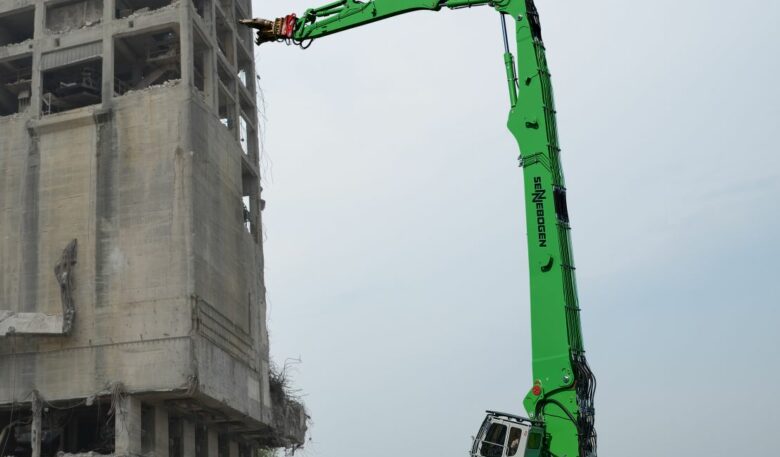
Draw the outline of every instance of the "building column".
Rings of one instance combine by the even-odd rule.
[[[116,7],[116,0],[103,0],[104,6],[102,23],[103,33],[102,68],[102,105],[105,109],[111,106],[114,93],[114,60],[113,25]]]
[[[37,119],[41,116],[42,84],[41,59],[41,50],[43,41],[46,39],[44,30],[45,26],[45,6],[43,0],[37,0],[35,3],[34,20],[34,41],[33,54],[31,90],[31,105],[29,109],[32,110],[33,118]]]
[[[139,399],[130,395],[127,395],[122,398],[117,406],[115,414],[115,454],[118,456],[125,456],[140,455],[142,451],[141,403]]]
[[[169,457],[169,424],[168,411],[162,403],[154,406],[155,414],[155,438],[154,449],[155,457]]]
[[[196,454],[195,449],[195,424],[191,421],[186,419],[182,419],[182,455],[185,457],[195,457]]]
[[[239,457],[239,446],[237,442],[233,440],[231,440],[229,444],[229,457]]]
[[[32,419],[30,440],[32,449],[31,452],[32,457],[41,457],[41,447],[42,425],[42,404],[38,390],[33,390],[32,395]]]
[[[208,427],[208,457],[219,457],[219,450],[218,443],[219,445],[218,435],[217,431],[213,427]]]

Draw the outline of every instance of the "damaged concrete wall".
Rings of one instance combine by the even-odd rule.
[[[244,435],[278,444],[303,443],[304,413],[273,415],[279,404],[270,394],[268,348],[262,245],[259,237],[261,205],[256,141],[244,152],[237,126],[227,127],[220,122],[220,107],[254,112],[255,88],[236,81],[237,66],[219,56],[214,29],[199,19],[190,1],[129,18],[113,19],[114,11],[102,11],[102,26],[56,36],[45,31],[45,19],[60,25],[90,17],[89,0],[81,3],[83,15],[72,9],[58,17],[57,8],[70,8],[73,2],[36,2],[36,29],[31,61],[33,102],[27,111],[0,118],[0,311],[62,314],[61,289],[53,270],[70,240],[78,240],[78,261],[72,268],[73,300],[76,312],[70,336],[0,337],[0,410],[11,403],[28,401],[34,389],[48,402],[109,396],[119,382],[129,397],[152,398],[176,411],[229,423]],[[115,92],[116,47],[136,45],[133,36],[165,29],[175,23],[181,36],[180,78],[146,90]],[[99,101],[69,106],[60,112],[44,110],[45,77],[52,75],[45,57],[94,45],[96,67],[100,67]],[[193,35],[198,35],[201,67],[205,95],[194,87]],[[253,81],[252,49],[237,41],[234,24],[224,24],[228,35],[250,62],[246,80]],[[230,82],[217,93],[217,61]],[[15,59],[31,50],[14,47],[2,49]],[[258,129],[254,118],[249,120],[254,135]],[[72,68],[65,61],[56,68]]]
[[[101,21],[103,14],[103,0],[70,0],[57,3],[52,2],[48,7],[46,13],[46,25],[47,29],[55,33],[59,33],[82,28],[93,25]]]
[[[184,387],[193,374],[190,362],[191,305],[187,283],[188,259],[185,236],[188,214],[179,138],[184,134],[179,121],[183,113],[167,108],[177,103],[176,93],[162,91],[139,94],[120,101],[113,112],[100,114],[88,109],[69,118],[27,129],[24,119],[3,118],[0,164],[3,210],[0,226],[0,253],[4,259],[0,269],[0,307],[13,311],[61,313],[60,289],[52,270],[68,240],[80,239],[79,261],[74,268],[76,315],[73,335],[66,340],[47,338],[17,340],[16,352],[25,352],[10,358],[14,348],[5,342],[0,345],[0,402],[21,401],[34,385],[51,399],[89,396],[120,379],[129,390],[166,390]],[[21,366],[29,366],[13,391],[10,376]]]

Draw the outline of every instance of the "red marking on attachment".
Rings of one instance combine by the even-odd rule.
[[[294,13],[285,17],[282,24],[281,32],[281,36],[285,38],[292,38],[297,22],[297,17]]]
[[[536,396],[540,396],[542,392],[542,389],[540,385],[534,385],[532,389],[532,393]]]

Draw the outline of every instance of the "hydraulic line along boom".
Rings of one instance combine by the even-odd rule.
[[[538,14],[533,0],[372,0],[361,2],[354,0],[339,0],[321,7],[309,9],[299,19],[295,14],[271,21],[259,19],[242,20],[241,23],[257,29],[257,45],[271,41],[284,41],[307,47],[315,39],[413,11],[451,9],[484,5],[492,7],[500,13],[510,105],[508,128],[518,142],[524,174],[530,275],[533,384],[523,403],[530,419],[503,413],[489,412],[471,449],[472,456],[500,457],[509,456],[596,457],[596,439],[593,404],[595,379],[586,361],[579,316],[565,187],[561,164],[552,88]],[[513,19],[518,58],[510,52],[506,16]]]

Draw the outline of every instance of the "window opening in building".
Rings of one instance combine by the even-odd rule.
[[[206,425],[196,425],[195,430],[195,457],[208,457],[208,433]]]
[[[56,33],[60,33],[90,27],[100,23],[103,16],[103,0],[70,0],[48,4],[46,8],[46,29],[51,32]]]
[[[238,457],[251,457],[251,449],[249,445],[241,443],[238,448]]]
[[[169,415],[168,422],[169,448],[169,457],[183,457],[183,447],[182,443],[183,439],[183,422],[181,418],[173,415]]]
[[[237,0],[218,0],[218,4],[225,15],[228,19],[232,19],[234,16],[234,2]]]
[[[33,39],[34,35],[34,7],[29,7],[0,15],[0,47],[24,42]]]
[[[236,126],[236,111],[235,102],[233,98],[222,85],[219,91],[219,118],[223,125],[233,132]]]
[[[208,18],[210,11],[210,4],[209,0],[193,0],[193,4],[198,15],[205,20]]]
[[[249,167],[242,162],[242,220],[246,231],[252,235],[256,242],[260,241],[258,237],[260,218],[259,213],[263,208],[263,202],[260,197],[260,192],[259,179]]]
[[[242,114],[239,120],[239,138],[240,144],[244,154],[248,154],[249,150],[248,143],[249,133],[248,129],[248,125],[246,117]]]
[[[86,406],[80,402],[77,406],[66,403],[45,404],[41,414],[41,457],[55,457],[64,453],[76,454],[93,452],[97,455],[106,455],[113,454],[115,440],[114,417],[108,413],[110,409],[111,403],[97,400],[92,406]],[[18,406],[12,411],[3,411],[0,415],[0,455],[20,457],[30,456],[32,452],[31,434],[32,428],[32,413],[29,403],[25,406]]]
[[[224,433],[218,433],[218,457],[230,457],[230,450],[229,452],[230,443],[228,435]]]
[[[124,18],[132,15],[143,14],[165,7],[171,4],[172,0],[116,0],[116,18]]]
[[[43,87],[42,104],[42,111],[44,115],[66,111],[82,107],[101,103],[102,99],[101,91],[102,77],[102,58],[97,58],[82,62],[49,70],[43,73],[42,83]]]
[[[484,457],[501,457],[503,454],[504,445],[506,436],[507,428],[506,426],[498,423],[492,423],[487,431],[480,450],[480,455]]]
[[[155,450],[156,431],[155,422],[155,410],[154,406],[142,403],[141,408],[141,442],[142,454],[147,455]]]
[[[254,88],[254,81],[251,79],[253,74],[253,63],[252,58],[243,48],[238,48],[238,60],[237,64],[238,70],[237,77],[246,88],[253,92]],[[252,30],[247,28],[247,30]]]
[[[210,94],[213,93],[211,71],[212,73],[212,51],[205,40],[196,29],[193,34],[193,46],[194,50],[193,69],[194,78],[193,82],[196,89],[198,89],[206,100],[210,99]]]
[[[233,32],[226,18],[219,13],[216,19],[217,43],[221,52],[231,65],[235,63],[235,46]]]
[[[32,55],[20,58],[0,61],[0,116],[5,116],[25,112],[30,105],[31,95],[32,69]]]
[[[122,37],[115,40],[115,61],[114,65],[115,77],[114,91],[116,95],[121,95],[130,91],[141,90],[171,81],[175,81],[181,79],[181,59],[180,42],[178,31],[173,29]]]

